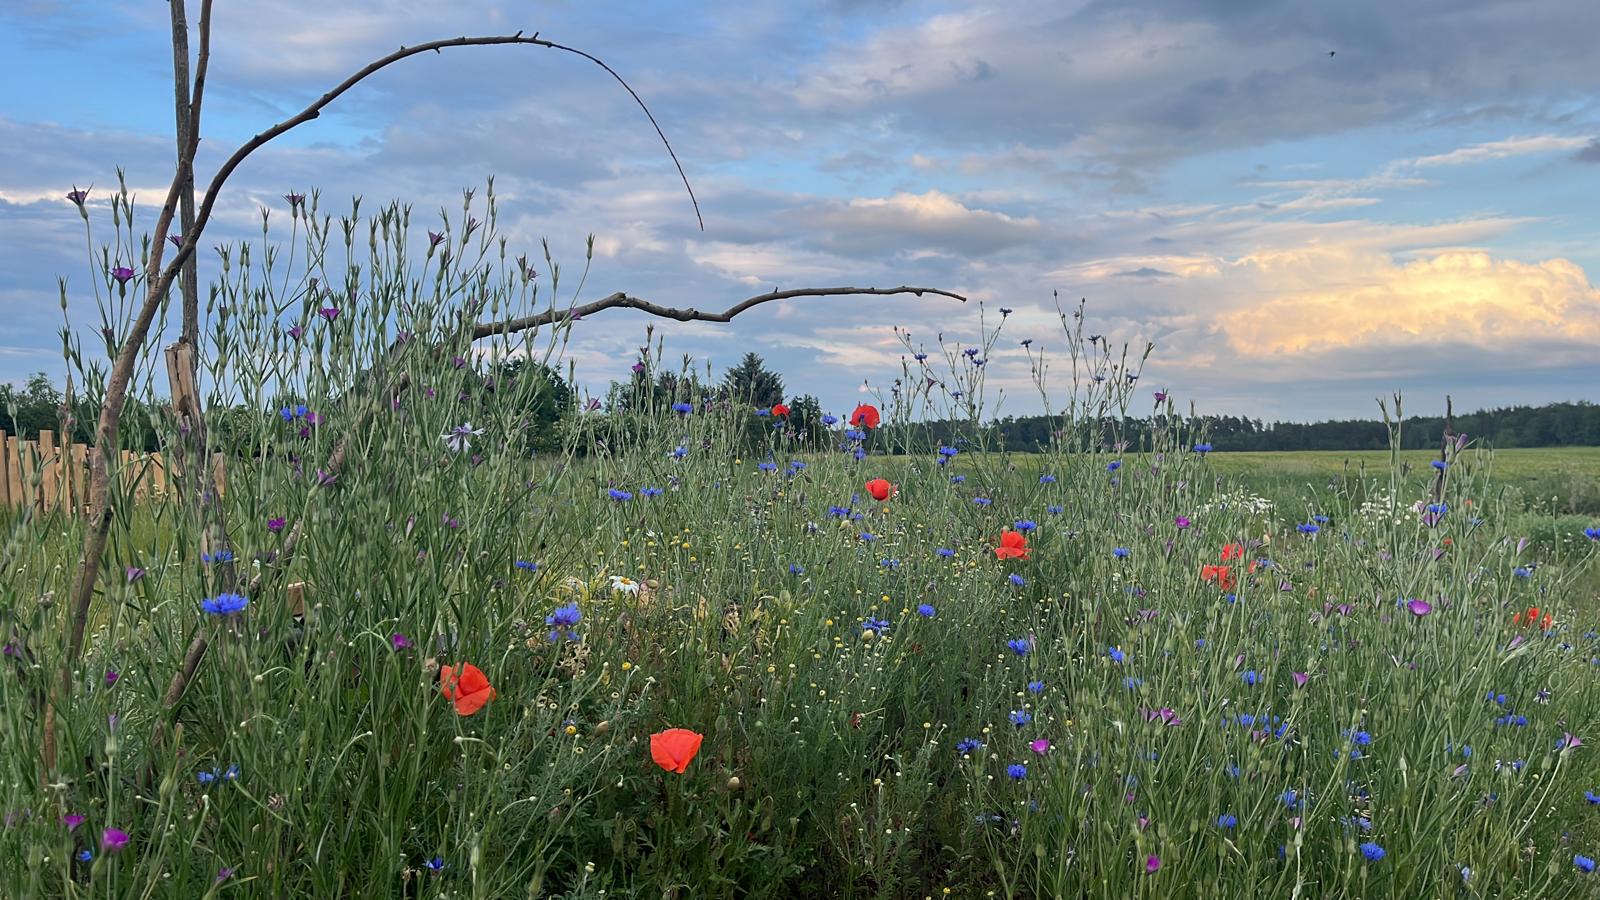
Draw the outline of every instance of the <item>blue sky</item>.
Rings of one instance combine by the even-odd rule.
[[[1004,415],[1040,407],[1018,340],[1064,349],[1051,294],[1087,298],[1091,328],[1119,342],[1157,344],[1142,381],[1204,411],[1296,420],[1376,414],[1373,398],[1405,390],[1410,411],[1434,413],[1448,391],[1459,409],[1596,397],[1600,376],[1600,68],[1592,60],[1600,10],[1591,0],[1409,0],[1405,3],[1131,0],[965,4],[848,0],[779,4],[234,0],[218,6],[201,176],[242,139],[296,110],[373,56],[433,37],[535,31],[606,58],[644,95],[679,152],[706,214],[700,233],[674,171],[636,107],[595,67],[554,53],[516,48],[465,51],[404,62],[356,89],[323,117],[252,157],[225,189],[210,242],[250,238],[255,211],[292,190],[455,208],[461,190],[494,175],[512,249],[534,252],[544,237],[569,268],[581,263],[585,235],[597,235],[586,299],[619,290],[669,304],[720,307],[775,286],[919,284],[949,288],[1015,311],[989,367],[991,389],[1005,389]],[[0,48],[12,85],[0,105],[0,380],[61,373],[57,276],[66,276],[74,324],[97,323],[79,217],[62,195],[75,184],[107,187],[122,166],[150,224],[171,170],[171,109],[165,3],[15,0],[0,10]],[[950,302],[909,299],[819,300],[761,307],[728,326],[657,324],[671,354],[690,353],[723,369],[749,348],[764,354],[792,388],[843,409],[900,372],[899,324],[919,341],[975,339],[978,310]],[[581,322],[570,349],[582,381],[597,386],[623,374],[647,318],[615,311]],[[105,223],[107,191],[98,190],[91,211]]]

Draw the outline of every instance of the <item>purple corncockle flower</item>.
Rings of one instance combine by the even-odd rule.
[[[319,468],[316,472],[317,481],[319,485],[325,487],[332,486],[336,480],[337,475],[333,473],[329,473]]]
[[[459,453],[469,449],[471,437],[484,434],[484,428],[474,428],[469,421],[455,427],[441,437],[452,451]]]
[[[102,850],[114,853],[124,849],[129,842],[130,838],[128,833],[120,829],[108,828],[103,831],[101,844]]]
[[[107,688],[113,687],[117,683],[120,678],[120,673],[114,670],[107,670],[104,675],[104,683]]]
[[[1406,602],[1406,607],[1411,614],[1418,618],[1428,615],[1432,610],[1432,605],[1422,599],[1413,599]]]
[[[236,869],[233,867],[224,867],[219,870],[214,882],[219,884],[235,873]]]
[[[445,240],[446,235],[442,233],[431,231],[427,232],[430,245],[430,250],[438,245]]]
[[[305,195],[301,193],[296,193],[292,192],[284,195],[284,199],[288,202],[292,210],[300,207],[303,203],[305,199]]]
[[[1151,855],[1147,857],[1145,868],[1147,874],[1152,874],[1159,870],[1161,866],[1161,861],[1159,856]]]
[[[64,815],[61,820],[64,825],[68,828],[69,832],[73,831],[86,821],[86,817],[82,815],[73,813]]]
[[[286,525],[286,519],[282,517],[274,517],[267,520],[266,526],[269,531],[274,533],[281,532]]]
[[[129,267],[120,265],[113,268],[110,273],[113,279],[117,281],[119,285],[124,285],[135,276],[135,270]]]
[[[145,570],[137,566],[127,566],[125,571],[126,581],[130,584],[144,577]]]
[[[330,307],[320,308],[318,314],[328,321],[331,322],[337,319],[341,312],[340,308]]]
[[[1308,673],[1297,672],[1292,673],[1292,677],[1298,687],[1303,687],[1308,682],[1309,678]]]
[[[67,199],[79,207],[82,208],[92,187],[89,189],[77,189],[76,187],[65,195]]]
[[[1154,392],[1154,399],[1157,404],[1163,403],[1167,400],[1168,392],[1164,390],[1159,390]]]
[[[411,647],[412,645],[408,638],[402,633],[396,632],[391,635],[390,642],[393,648],[397,651]]]
[[[176,247],[181,248],[182,246],[182,235],[169,235],[167,239]]]
[[[1176,526],[1180,529],[1185,529],[1191,526],[1191,521],[1188,517],[1182,516],[1177,516],[1174,521]]]

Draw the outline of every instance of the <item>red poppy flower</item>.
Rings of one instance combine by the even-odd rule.
[[[852,425],[869,429],[878,427],[881,420],[879,410],[874,406],[867,404],[860,404],[851,414],[848,422]]]
[[[878,478],[865,482],[865,490],[873,499],[881,502],[887,500],[895,491],[894,485],[885,479]]]
[[[458,714],[462,716],[474,715],[490,700],[495,698],[496,693],[483,672],[471,663],[463,663],[459,669],[445,664],[441,669],[441,686],[444,695],[453,701]]]
[[[1235,558],[1243,558],[1245,554],[1244,546],[1238,544],[1228,544],[1223,547],[1221,555],[1221,561],[1226,562]]]
[[[1210,583],[1216,583],[1219,588],[1224,591],[1232,589],[1237,582],[1231,566],[1219,565],[1203,565],[1201,573],[1202,581]]]
[[[651,757],[655,763],[665,770],[682,775],[699,750],[703,741],[703,735],[684,728],[671,728],[651,735],[650,744]]]
[[[774,417],[787,417],[790,413],[790,408],[785,404],[779,403],[771,406],[770,414]]]
[[[1026,537],[1020,532],[1007,530],[1002,533],[999,544],[994,551],[998,559],[1010,559],[1015,558],[1028,559],[1032,550],[1027,546]]]

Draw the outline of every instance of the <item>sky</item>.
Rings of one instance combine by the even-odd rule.
[[[230,0],[217,6],[199,166],[202,184],[231,149],[394,47],[452,35],[536,32],[606,59],[646,100],[680,157],[705,215],[702,232],[675,169],[637,105],[599,69],[572,56],[528,48],[475,48],[411,59],[376,74],[308,124],[253,155],[224,187],[208,243],[258,239],[262,207],[286,225],[285,193],[321,189],[325,205],[403,199],[419,210],[459,208],[461,192],[493,175],[510,248],[537,256],[545,238],[566,272],[582,267],[586,235],[595,235],[595,256],[580,301],[622,290],[657,303],[719,309],[773,288],[916,285],[949,289],[974,298],[814,298],[761,306],[726,325],[664,322],[630,310],[601,313],[577,323],[568,352],[585,386],[623,377],[652,320],[670,356],[689,354],[721,371],[752,349],[783,375],[789,388],[842,410],[899,375],[906,330],[914,346],[973,341],[1002,306],[1013,310],[987,363],[992,413],[1024,415],[1041,409],[1021,340],[1054,359],[1048,390],[1065,391],[1065,338],[1056,304],[1087,303],[1086,330],[1135,347],[1156,344],[1138,385],[1205,412],[1297,421],[1377,416],[1376,398],[1404,391],[1409,413],[1438,414],[1448,393],[1459,410],[1600,396],[1600,67],[1593,59],[1600,9],[1592,0],[1287,0],[1113,0],[973,3],[855,0],[773,3]],[[65,191],[90,184],[97,241],[109,239],[109,187],[124,169],[144,228],[152,224],[172,170],[171,54],[166,4],[73,0],[8,0],[0,10],[0,55],[9,73],[0,113],[0,380],[62,375],[60,277],[74,328],[98,325],[83,226]],[[215,253],[204,254],[202,278],[220,271]]]

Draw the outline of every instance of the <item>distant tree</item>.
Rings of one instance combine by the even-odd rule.
[[[722,390],[726,398],[736,403],[748,403],[756,409],[768,408],[784,400],[784,385],[781,376],[767,368],[762,358],[754,352],[747,352],[740,363],[728,370],[724,377]]]

